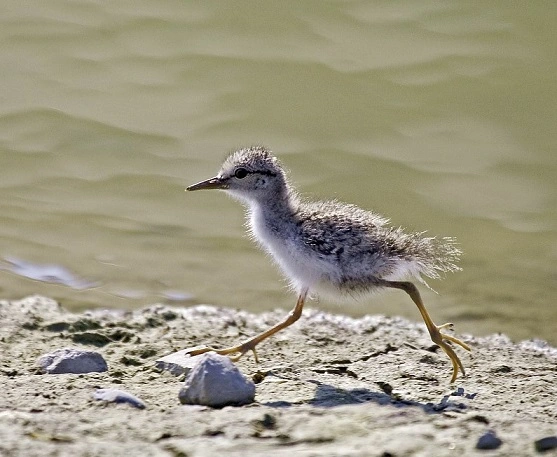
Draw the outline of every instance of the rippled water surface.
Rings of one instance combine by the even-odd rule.
[[[436,321],[455,321],[458,331],[482,334],[502,331],[517,339],[540,337],[557,344],[557,81],[557,4],[550,2],[447,2],[287,1],[118,2],[45,0],[26,2],[4,1],[0,12],[0,297],[14,298],[33,293],[52,295],[70,309],[90,307],[136,307],[159,301],[181,304],[209,303],[252,310],[292,307],[295,300],[271,263],[244,234],[242,207],[219,192],[184,193],[185,186],[215,174],[225,154],[235,147],[257,143],[268,145],[281,157],[301,191],[316,198],[338,198],[383,213],[402,226],[457,237],[463,250],[462,271],[431,284],[440,294],[424,291],[424,297]],[[408,297],[392,292],[354,303],[319,302],[310,305],[354,315],[369,313],[400,314],[418,321],[419,315]]]

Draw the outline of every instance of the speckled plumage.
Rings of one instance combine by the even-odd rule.
[[[226,192],[248,204],[248,225],[253,237],[275,260],[299,293],[306,286],[313,292],[328,295],[354,295],[372,291],[378,288],[378,279],[396,280],[411,276],[423,281],[421,275],[432,278],[438,278],[440,273],[457,270],[455,263],[460,253],[451,238],[440,239],[425,237],[423,233],[405,233],[401,228],[391,226],[386,218],[353,205],[334,201],[310,202],[300,198],[289,182],[280,162],[264,148],[257,146],[236,151],[226,159],[218,175],[223,181],[228,181]],[[247,177],[238,180],[233,173],[239,168],[244,168],[254,177],[251,182],[246,181]]]
[[[260,145],[235,151],[225,160],[217,176],[186,188],[191,191],[205,189],[221,189],[245,203],[248,209],[248,227],[252,236],[274,259],[298,293],[298,300],[295,307],[282,322],[238,345],[222,349],[207,347],[193,349],[188,353],[195,355],[210,351],[241,356],[248,351],[254,351],[257,344],[300,319],[307,295],[313,293],[337,296],[354,296],[385,288],[404,290],[417,306],[433,341],[450,357],[453,367],[451,382],[455,381],[459,368],[464,375],[464,367],[447,340],[469,350],[469,346],[453,336],[440,332],[453,324],[436,325],[428,314],[417,288],[413,283],[400,280],[406,277],[414,277],[424,283],[422,276],[437,278],[440,273],[457,270],[456,261],[460,253],[451,238],[436,239],[420,233],[405,233],[401,228],[390,225],[388,220],[381,216],[353,205],[333,201],[309,202],[300,197],[290,183],[278,159]]]

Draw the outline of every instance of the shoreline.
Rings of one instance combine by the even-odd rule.
[[[258,346],[259,366],[248,353],[236,364],[242,373],[256,381],[255,403],[240,407],[213,408],[181,405],[177,396],[184,379],[155,368],[155,360],[180,349],[203,344],[230,345],[267,328],[285,316],[287,310],[256,314],[204,305],[187,308],[156,305],[133,311],[96,309],[77,313],[67,311],[51,299],[35,296],[16,301],[0,300],[0,375],[3,387],[0,397],[0,454],[8,456],[101,455],[128,456],[279,455],[427,456],[486,455],[486,450],[478,449],[481,437],[492,437],[490,455],[541,455],[535,441],[557,435],[557,411],[553,402],[557,396],[557,349],[538,339],[515,343],[502,334],[485,337],[457,334],[473,348],[471,354],[456,348],[468,373],[450,386],[451,364],[446,355],[432,344],[424,326],[400,318],[369,315],[359,319],[308,309],[297,323]],[[107,372],[80,374],[40,374],[36,360],[48,353],[64,347],[98,351],[108,363]],[[145,409],[94,400],[93,395],[97,389],[122,389],[142,399]],[[542,455],[557,455],[555,448]]]

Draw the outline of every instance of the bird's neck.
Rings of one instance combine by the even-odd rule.
[[[279,217],[283,218],[295,213],[296,213],[299,205],[299,198],[296,192],[289,186],[285,186],[276,192],[270,193],[265,196],[265,198],[251,202],[252,210],[257,210],[262,212],[267,217]]]
[[[289,225],[295,223],[296,217],[300,203],[299,197],[294,190],[289,187],[285,187],[282,191],[273,195],[269,195],[266,199],[260,199],[249,202],[249,223],[254,234],[260,241],[268,236],[277,236]]]

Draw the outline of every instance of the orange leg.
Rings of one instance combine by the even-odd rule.
[[[454,324],[448,323],[437,326],[430,317],[423,303],[418,290],[414,284],[410,282],[396,281],[386,281],[381,281],[381,285],[388,287],[404,290],[411,298],[417,306],[425,323],[433,342],[439,346],[448,356],[451,360],[453,367],[453,372],[450,383],[453,383],[456,379],[459,369],[465,376],[465,370],[459,358],[450,345],[444,341],[450,341],[461,346],[466,350],[471,351],[470,347],[460,340],[452,336],[442,333],[441,330],[445,328],[452,328]]]
[[[255,348],[259,343],[285,328],[293,324],[301,317],[304,304],[308,291],[308,289],[304,289],[299,296],[295,307],[288,315],[285,319],[269,329],[243,342],[238,345],[222,349],[217,349],[210,347],[204,347],[190,351],[189,354],[193,356],[209,352],[214,352],[221,355],[229,355],[232,360],[236,361],[249,350],[253,352],[257,363],[258,361],[257,354]]]

